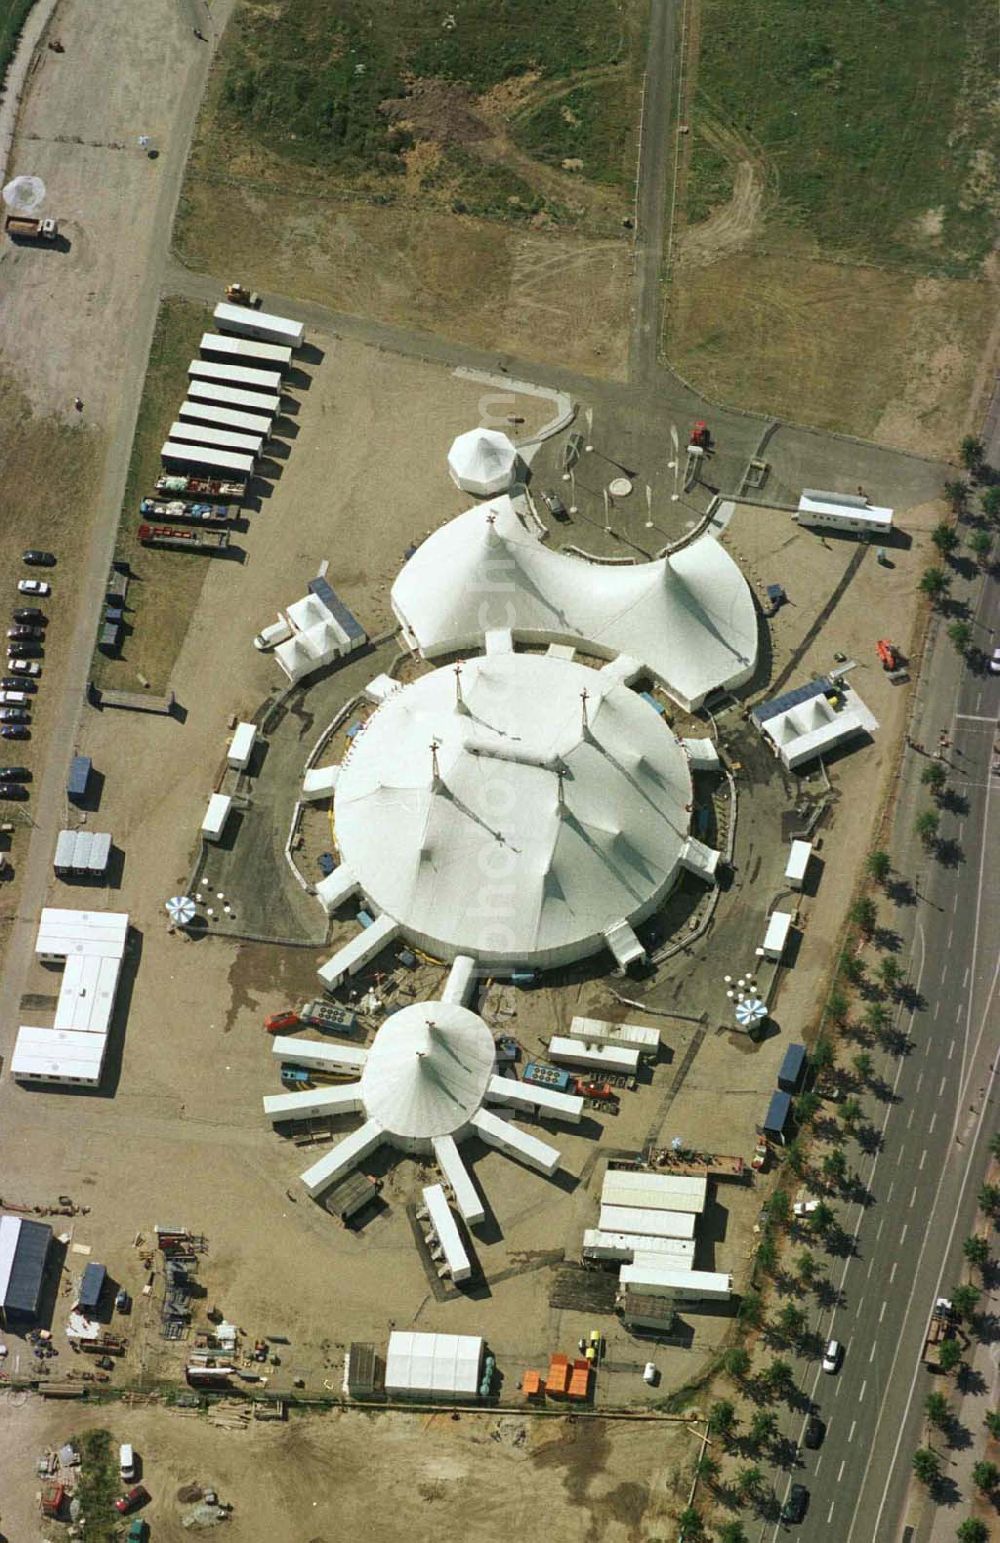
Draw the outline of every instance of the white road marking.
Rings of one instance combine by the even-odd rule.
[[[884,1217],[880,1219],[876,1235],[876,1241],[880,1239],[882,1231],[884,1224]]]
[[[940,1008],[940,1002],[936,1002],[934,1009],[933,1018],[936,1022],[939,1012]]]
[[[942,985],[947,977],[948,963],[946,960],[940,977]],[[949,933],[948,945],[951,945],[951,933]]]
[[[996,721],[993,717],[964,714],[954,714],[956,721],[968,721],[994,724]],[[981,699],[982,692],[979,693]]]
[[[887,1193],[886,1200],[887,1205],[891,1199],[894,1188],[894,1180],[890,1185]]]
[[[942,1077],[939,1087],[938,1099],[942,1097],[944,1093],[947,1082],[947,1077]]]
[[[948,1055],[947,1060],[948,1058],[949,1062],[953,1055],[955,1046],[955,1040],[953,1037],[949,1046]]]
[[[964,1005],[964,1003],[960,1003],[957,1008],[956,1013],[956,1022],[960,1023],[961,1021]]]
[[[957,912],[959,897],[957,889],[953,898],[953,913]],[[949,930],[949,947],[950,945],[952,936],[952,932]]]
[[[908,1223],[904,1223],[900,1236],[900,1247],[905,1239],[907,1233],[908,1227]]]
[[[922,1171],[923,1169],[927,1153],[925,1148],[921,1154],[920,1160],[918,1166],[918,1171]],[[914,1189],[914,1194],[917,1192]]]
[[[874,1262],[874,1254],[869,1262],[868,1269],[866,1273],[866,1279],[870,1279],[870,1277]]]
[[[897,1267],[898,1267],[898,1262],[894,1260],[892,1267],[889,1279],[889,1284],[891,1285],[894,1279]]]
[[[856,1426],[856,1421],[852,1421],[848,1439],[849,1444],[852,1441]]]
[[[877,1348],[877,1342],[873,1342],[870,1352],[869,1359],[869,1365],[874,1359]]]
[[[879,1317],[878,1321],[881,1323],[883,1319],[886,1310],[887,1304],[884,1300],[880,1309]]]
[[[846,1464],[846,1459],[842,1460],[838,1474],[838,1478],[837,1482],[840,1484]],[[832,1512],[832,1505],[831,1510]]]
[[[831,1502],[828,1513],[828,1526],[831,1521],[835,1506],[835,1502]]]
[[[968,984],[970,969],[968,965],[964,973],[962,985],[963,991]]]
[[[933,1133],[936,1122],[937,1114],[936,1110],[932,1115],[929,1125],[928,1130],[929,1135]]]
[[[858,1398],[859,1403],[863,1401],[866,1392],[867,1386],[867,1380],[865,1380],[862,1385]]]
[[[915,1088],[915,1092],[918,1093],[921,1087],[923,1079],[923,1072],[921,1072],[918,1077],[918,1079]]]

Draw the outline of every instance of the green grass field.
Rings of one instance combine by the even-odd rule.
[[[0,82],[3,78],[14,52],[18,38],[34,0],[0,0]]]
[[[992,246],[998,207],[995,104],[995,7],[992,0],[845,0],[823,5],[801,0],[703,0],[687,207],[689,219],[702,219],[713,202],[725,201],[732,184],[715,146],[698,131],[715,123],[742,139],[765,163],[779,200],[771,216],[812,236],[827,253],[957,275],[975,271]]]
[[[558,164],[565,158],[579,159],[583,164],[580,172],[591,181],[617,186],[630,186],[634,180],[637,131],[634,96],[624,88],[621,79],[579,85],[529,112],[514,123],[514,137],[521,148],[541,161]]]

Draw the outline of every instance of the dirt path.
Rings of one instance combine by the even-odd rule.
[[[742,160],[736,168],[733,195],[728,203],[714,211],[707,220],[685,230],[677,241],[677,266],[688,267],[707,265],[742,248],[752,236],[758,223],[765,188],[757,169],[750,160]]]

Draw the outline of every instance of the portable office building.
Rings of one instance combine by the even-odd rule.
[[[302,345],[305,325],[287,318],[230,304],[226,302],[218,302],[213,314],[216,325],[221,331],[244,337],[286,346],[293,349]]]
[[[251,479],[254,473],[254,457],[247,455],[224,451],[218,448],[167,441],[162,446],[161,457],[165,470],[169,473],[187,476],[203,476],[241,481],[245,483]]]
[[[107,1271],[104,1265],[94,1262],[89,1262],[84,1269],[77,1298],[76,1306],[86,1312],[92,1312],[98,1308],[107,1278]]]
[[[598,1043],[608,1043],[627,1046],[638,1050],[641,1058],[655,1060],[659,1054],[660,1042],[660,1031],[656,1028],[624,1023],[619,1024],[575,1015],[571,1020],[570,1032],[572,1037],[589,1044]]]
[[[217,383],[212,380],[191,376],[188,381],[187,398],[222,407],[228,407],[273,419],[282,410],[279,396]]]
[[[695,1244],[694,1240],[650,1236],[646,1235],[604,1232],[599,1229],[586,1229],[583,1235],[582,1254],[585,1259],[632,1263],[637,1256],[652,1255],[671,1262],[678,1268],[693,1268]]]
[[[271,431],[271,420],[269,416],[189,398],[184,401],[178,411],[178,419],[185,422],[213,426],[232,432],[254,435],[267,440]]]
[[[608,1169],[603,1182],[601,1196],[602,1204],[630,1206],[698,1213],[704,1210],[707,1198],[707,1178],[655,1173],[644,1170]]]
[[[811,842],[796,839],[791,842],[789,856],[784,875],[791,888],[795,890],[802,890],[813,847]]]
[[[334,1074],[360,1076],[367,1059],[367,1051],[361,1048],[328,1041],[305,1040],[290,1036],[276,1036],[272,1044],[272,1054],[280,1060],[292,1062],[307,1069],[324,1070]]]
[[[201,338],[200,351],[204,358],[284,372],[291,364],[291,348],[245,338],[239,338],[206,332]]]
[[[428,1220],[442,1252],[451,1278],[456,1283],[468,1280],[472,1274],[472,1267],[458,1228],[447,1201],[443,1187],[439,1183],[423,1188],[422,1194]]]
[[[195,359],[190,362],[188,373],[190,379],[204,381],[233,387],[248,391],[255,391],[268,396],[280,396],[282,391],[282,378],[280,372],[269,369],[258,369],[236,364],[225,364],[212,360]]]
[[[780,962],[785,949],[793,918],[791,914],[777,909],[769,918],[762,947],[764,957],[774,962]]]
[[[210,841],[218,841],[222,837],[232,807],[233,797],[216,792],[210,797],[201,828],[203,839]]]
[[[100,1082],[107,1040],[106,1036],[80,1030],[60,1031],[50,1028],[21,1025],[19,1029],[10,1065],[13,1078],[17,1081],[89,1086],[97,1086]]]
[[[614,1044],[586,1043],[581,1039],[554,1036],[550,1041],[548,1049],[549,1058],[556,1064],[635,1075],[638,1069],[640,1051],[634,1047]]]
[[[805,489],[801,494],[797,511],[794,518],[801,524],[813,527],[855,532],[873,533],[885,537],[891,532],[893,524],[893,509],[885,507],[872,506],[864,495]]]
[[[76,802],[83,798],[87,792],[92,766],[91,758],[77,754],[71,761],[67,782],[67,795],[72,801]]]
[[[37,1317],[41,1302],[49,1247],[52,1239],[52,1229],[48,1224],[11,1215],[2,1215],[0,1219],[0,1306],[4,1319],[31,1320]]]
[[[257,727],[253,722],[241,722],[237,724],[227,754],[227,764],[234,769],[244,771],[249,765],[257,738]]]
[[[693,1270],[689,1271],[656,1267],[645,1263],[623,1264],[619,1273],[620,1288],[627,1293],[687,1300],[728,1300],[732,1292],[732,1276],[726,1273]]]
[[[690,1240],[694,1238],[698,1218],[697,1213],[648,1209],[612,1205],[601,1203],[599,1215],[599,1228],[600,1232],[634,1234],[646,1237],[669,1237]]]
[[[778,1090],[773,1093],[768,1106],[761,1129],[764,1134],[784,1144],[787,1130],[791,1117],[792,1103],[791,1096],[787,1091]]]
[[[188,443],[216,448],[225,451],[259,457],[263,446],[263,436],[259,434],[247,434],[178,419],[170,427],[169,438],[172,443]]]
[[[485,1221],[485,1208],[476,1188],[459,1154],[457,1145],[451,1135],[433,1137],[434,1156],[441,1171],[454,1196],[456,1207],[468,1225],[475,1225]]]

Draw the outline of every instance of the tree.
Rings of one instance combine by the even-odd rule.
[[[963,512],[968,490],[967,484],[960,480],[951,480],[944,483],[943,493],[953,512],[957,515]]]
[[[937,566],[930,566],[923,573],[918,584],[919,591],[930,599],[933,605],[937,605],[949,588],[950,581],[946,572]]]
[[[800,1128],[810,1125],[819,1111],[822,1102],[818,1094],[811,1090],[800,1095],[795,1104],[795,1117]]]
[[[955,1310],[961,1318],[970,1321],[974,1315],[980,1300],[980,1291],[971,1284],[964,1284],[956,1287],[952,1293],[952,1302]]]
[[[959,538],[952,525],[946,521],[941,521],[935,527],[931,535],[932,542],[942,557],[948,557],[958,544]]]
[[[993,539],[989,532],[981,528],[977,528],[969,536],[968,544],[978,563],[984,568],[988,566],[992,549]]]
[[[913,1454],[912,1463],[913,1469],[919,1481],[928,1487],[934,1484],[940,1474],[940,1460],[937,1454],[930,1448],[920,1448]]]
[[[760,1293],[749,1289],[743,1296],[737,1310],[737,1316],[740,1323],[747,1327],[759,1327],[762,1318],[763,1306]]]
[[[989,1141],[989,1150],[992,1156],[996,1158],[1000,1158],[1000,1132],[995,1132]]]
[[[849,920],[859,928],[864,935],[870,937],[874,930],[877,922],[877,909],[873,900],[868,895],[858,898],[852,905],[849,912]]]
[[[951,1409],[947,1399],[943,1393],[937,1392],[931,1392],[925,1399],[925,1413],[928,1420],[931,1424],[939,1428],[945,1427],[951,1417]]]
[[[883,850],[877,849],[869,853],[866,860],[866,870],[868,874],[876,883],[883,884],[891,872],[891,862],[889,854]]]
[[[937,797],[944,789],[947,779],[947,774],[942,764],[937,761],[930,761],[924,767],[921,774],[921,783],[931,789],[933,796]]]
[[[781,1332],[786,1339],[793,1343],[799,1340],[804,1332],[806,1325],[806,1314],[795,1302],[788,1302],[782,1308],[778,1316],[777,1322]]]
[[[757,1465],[751,1464],[738,1469],[735,1478],[736,1490],[740,1497],[745,1500],[759,1493],[763,1482],[763,1472]]]
[[[720,1471],[720,1463],[711,1453],[704,1451],[696,1463],[696,1473],[699,1479],[713,1488]]]
[[[844,1101],[839,1110],[839,1114],[842,1124],[849,1130],[853,1129],[863,1117],[863,1109],[858,1099],[853,1097]]]
[[[981,1211],[988,1216],[994,1216],[1000,1208],[1000,1186],[988,1183],[981,1186],[978,1196],[978,1204]]]
[[[825,1038],[820,1038],[815,1045],[811,1054],[811,1065],[813,1073],[817,1079],[826,1071],[830,1069],[834,1061],[834,1050],[829,1040]]]
[[[883,1003],[876,1001],[867,1004],[863,1014],[863,1020],[867,1028],[875,1035],[881,1034],[888,1026],[890,1019],[890,1013]]]
[[[893,993],[897,990],[903,978],[903,970],[897,960],[890,955],[884,955],[881,959],[879,965],[879,974],[882,985],[888,992]]]
[[[984,1417],[984,1422],[990,1435],[995,1438],[1000,1438],[1000,1411],[989,1410]]]
[[[771,1441],[777,1433],[778,1425],[777,1417],[771,1410],[759,1410],[753,1414],[750,1427],[750,1441],[756,1448]]]
[[[788,1362],[780,1358],[776,1358],[765,1371],[763,1379],[767,1387],[775,1393],[792,1386],[793,1380],[792,1369]]]
[[[947,629],[948,637],[959,654],[963,656],[967,653],[972,640],[972,626],[964,620],[956,620]]]
[[[835,1220],[835,1215],[831,1207],[827,1202],[820,1200],[811,1218],[813,1228],[818,1234],[822,1235],[829,1231]]]
[[[731,1438],[736,1425],[735,1408],[729,1399],[721,1399],[712,1404],[708,1412],[708,1429],[711,1434],[720,1436],[725,1442]]]
[[[953,1338],[946,1338],[941,1342],[938,1352],[938,1363],[942,1373],[948,1375],[957,1368],[962,1359],[962,1350],[957,1340]]]
[[[806,1172],[808,1164],[806,1152],[802,1142],[799,1138],[795,1138],[785,1150],[785,1160],[792,1173],[800,1177]]]
[[[981,500],[983,510],[988,518],[994,519],[1000,516],[1000,485],[992,485],[983,491]]]
[[[704,1536],[704,1529],[702,1519],[696,1508],[692,1506],[686,1506],[678,1517],[678,1525],[679,1537],[682,1543],[695,1543]]]
[[[960,447],[960,456],[962,464],[967,470],[974,472],[983,463],[984,449],[983,441],[979,437],[972,435],[967,435],[962,439]]]
[[[777,1263],[777,1250],[774,1240],[769,1233],[765,1233],[758,1244],[757,1255],[757,1262],[764,1273],[770,1275],[774,1270]]]
[[[872,1074],[874,1064],[872,1056],[866,1051],[862,1051],[853,1057],[852,1064],[860,1081],[865,1082]]]
[[[963,1254],[970,1265],[981,1270],[985,1269],[989,1262],[990,1256],[989,1244],[985,1237],[975,1235],[967,1238],[963,1244]]]
[[[795,1265],[797,1277],[805,1285],[809,1285],[816,1277],[819,1267],[814,1255],[808,1250],[803,1250],[796,1258]]]
[[[747,1350],[741,1346],[733,1346],[726,1351],[723,1360],[723,1365],[726,1372],[736,1380],[741,1381],[746,1377],[750,1367],[751,1359]]]
[[[783,1227],[787,1225],[791,1217],[792,1211],[791,1202],[786,1191],[776,1188],[765,1203],[765,1210],[768,1218],[776,1227]]]
[[[931,848],[937,839],[939,826],[939,818],[936,812],[928,810],[920,814],[916,819],[914,829],[925,848]]]
[[[986,1493],[992,1492],[1000,1482],[1000,1469],[993,1461],[983,1460],[975,1463],[972,1470],[973,1481],[977,1488]]]
[[[722,1523],[718,1532],[719,1543],[747,1543],[746,1533],[741,1523],[737,1520],[729,1520]]]
[[[835,1148],[824,1157],[822,1164],[822,1170],[824,1177],[834,1184],[841,1185],[845,1182],[847,1175],[847,1166],[846,1159],[842,1150]]]
[[[989,1543],[989,1529],[984,1522],[976,1518],[968,1518],[959,1525],[956,1533],[957,1543]]]
[[[846,993],[838,986],[834,986],[830,993],[828,1000],[828,1011],[834,1023],[840,1025],[844,1023],[849,1013],[850,1003]]]
[[[840,976],[851,985],[856,986],[861,984],[865,978],[865,967],[863,962],[857,955],[845,954],[841,957],[840,966]]]

